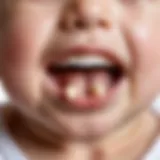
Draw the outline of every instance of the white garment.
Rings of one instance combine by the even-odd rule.
[[[21,150],[19,149],[11,138],[4,130],[4,129],[0,131],[0,160],[27,160],[27,159],[23,154]],[[145,156],[143,160],[160,160],[160,139],[158,139],[152,147],[149,153]]]
[[[143,160],[160,160],[160,139],[157,139],[154,144],[150,150],[151,151],[147,153],[149,154],[146,154],[146,157],[145,155]]]
[[[5,132],[1,132],[0,135],[0,160],[27,160],[20,150],[16,145],[11,139]]]
[[[3,123],[1,119],[1,116],[0,118],[0,160],[27,160],[21,151],[18,147],[14,142],[7,132],[6,131],[3,125]]]
[[[22,152],[18,147],[14,141],[6,131],[4,127],[1,118],[0,120],[0,160],[27,160],[27,159]],[[155,141],[149,152],[146,154],[142,160],[160,160],[160,138],[156,140]]]

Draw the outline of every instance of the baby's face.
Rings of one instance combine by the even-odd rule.
[[[134,117],[133,114],[139,113],[150,105],[152,100],[159,90],[160,74],[160,48],[160,10],[159,12],[160,2],[148,0],[35,0],[22,0],[14,1],[10,0],[11,5],[8,10],[7,15],[7,19],[3,33],[3,48],[1,56],[1,75],[7,90],[13,102],[23,113],[32,118],[41,122],[52,131],[63,135],[67,135],[76,138],[97,137],[110,132],[115,129],[129,117]]]

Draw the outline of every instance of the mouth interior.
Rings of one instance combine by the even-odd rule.
[[[103,66],[99,65],[85,66],[68,65],[67,66],[63,65],[49,65],[48,69],[48,73],[52,76],[56,76],[63,75],[70,73],[72,74],[77,73],[83,73],[87,74],[95,72],[102,72],[110,76],[110,78],[112,82],[112,84],[116,83],[117,82],[123,77],[124,73],[124,72],[123,68],[119,65]]]
[[[72,104],[69,106],[73,106],[79,109],[86,108],[90,109],[97,108],[97,106],[104,106],[101,104],[106,103],[106,99],[109,99],[110,95],[112,95],[113,88],[115,88],[116,84],[118,84],[123,77],[125,73],[123,69],[124,68],[119,65],[112,65],[108,66],[102,65],[68,65],[50,64],[47,69],[47,71],[52,80],[53,78],[53,83],[54,85],[55,80],[58,87],[57,92],[58,90],[58,94],[55,95],[58,97],[60,96],[60,99],[65,99],[67,103]]]

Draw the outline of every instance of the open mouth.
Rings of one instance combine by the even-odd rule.
[[[56,83],[58,87],[57,88],[58,92],[57,97],[61,102],[65,104],[69,104],[70,108],[77,110],[91,110],[101,108],[103,108],[107,102],[111,97],[116,89],[118,84],[124,78],[125,72],[123,66],[111,60],[99,55],[84,55],[78,56],[74,55],[69,57],[61,62],[55,63],[50,63],[47,67],[47,71],[49,75]]]

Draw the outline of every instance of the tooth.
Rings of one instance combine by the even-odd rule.
[[[97,96],[104,96],[106,93],[106,88],[103,84],[99,83],[100,84],[96,83],[92,85],[91,90],[91,94]]]
[[[71,57],[66,61],[60,64],[63,65],[70,65],[83,66],[81,65],[86,66],[98,65],[102,66],[111,65],[114,64],[109,60],[102,58],[104,57],[96,56],[83,56],[79,57]]]
[[[69,99],[74,99],[78,97],[78,94],[76,85],[70,85],[68,86],[67,86],[66,90],[66,94]]]
[[[84,88],[82,86],[75,84],[71,84],[67,86],[66,89],[66,94],[69,99],[75,99],[79,97],[82,97],[84,94]]]

